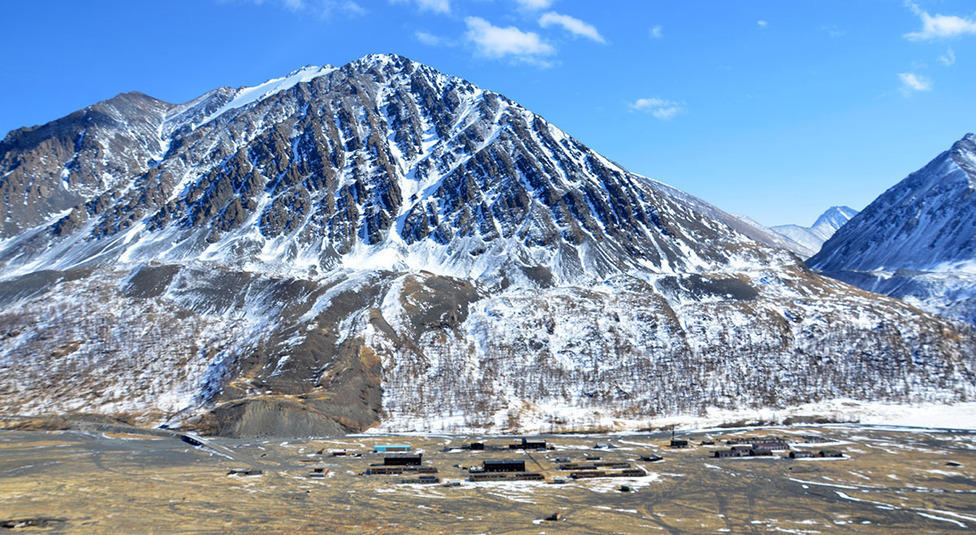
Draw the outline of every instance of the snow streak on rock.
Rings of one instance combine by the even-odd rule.
[[[976,205],[973,201],[976,190],[976,136],[969,134],[927,165],[889,189],[838,231],[808,263],[815,269],[863,288],[905,299],[929,311],[976,323],[976,219]]]
[[[239,435],[342,433],[381,424],[385,429],[534,430],[578,427],[606,419],[696,413],[707,407],[785,406],[837,397],[899,401],[972,400],[976,347],[971,330],[810,272],[775,233],[661,183],[628,172],[509,99],[397,55],[371,55],[341,67],[307,67],[253,88],[219,88],[185,104],[173,105],[138,94],[122,95],[41,127],[13,131],[0,145],[0,189],[5,195],[0,243],[1,411],[26,413],[78,411],[120,415],[148,423],[175,422],[206,432]]]

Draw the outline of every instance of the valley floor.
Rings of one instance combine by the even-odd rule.
[[[175,438],[108,431],[0,431],[0,528],[79,533],[267,532],[402,533],[818,533],[849,532],[868,533],[969,532],[976,527],[976,432],[833,424],[818,426],[703,430],[678,433],[691,447],[668,449],[670,434],[560,435],[543,436],[554,449],[531,452],[506,449],[513,437],[435,436],[416,437],[365,435],[293,441],[206,439],[197,447]],[[403,475],[360,475],[372,463],[383,462],[380,454],[371,453],[378,444],[407,444],[423,453],[424,464],[437,468],[442,484],[402,484]],[[844,458],[789,459],[783,450],[762,458],[714,458],[715,450],[728,450],[727,439],[774,436],[785,438],[793,451],[840,450]],[[503,457],[526,461],[526,470],[542,474],[546,481],[467,482],[467,467]],[[646,476],[572,480],[556,463],[557,457],[584,463],[587,456],[644,469]],[[459,449],[473,440],[505,449],[483,451]],[[259,475],[227,475],[241,469],[262,471]],[[653,455],[663,456],[660,462],[641,461]],[[344,450],[350,455],[332,456],[332,450]],[[543,520],[557,512],[559,520]]]

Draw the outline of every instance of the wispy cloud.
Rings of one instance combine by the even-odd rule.
[[[898,76],[902,84],[902,91],[907,94],[909,93],[916,92],[928,91],[932,89],[933,85],[931,81],[924,77],[913,73],[899,73]]]
[[[906,5],[919,17],[922,23],[922,27],[920,31],[904,34],[905,38],[912,41],[927,41],[951,38],[969,34],[976,34],[976,20],[953,15],[944,15],[940,14],[932,15],[922,9],[914,2],[906,1]]]
[[[367,12],[358,2],[351,0],[249,0],[251,4],[260,5],[276,5],[296,13],[307,13],[323,17],[326,17],[338,13],[349,15],[362,15]],[[229,3],[233,0],[220,0],[221,3]]]
[[[768,22],[765,20],[759,20],[755,23],[761,28],[765,28],[768,26]]]
[[[675,101],[653,97],[649,98],[639,98],[629,106],[633,110],[650,113],[654,117],[660,120],[670,120],[685,110],[683,104]]]
[[[479,17],[467,17],[465,21],[467,28],[465,36],[467,40],[473,43],[478,53],[489,58],[499,58],[510,57],[521,61],[543,65],[549,65],[542,58],[555,53],[555,48],[546,42],[537,34],[533,32],[525,32],[513,26],[503,27],[494,26],[486,20]]]
[[[825,25],[820,27],[821,30],[827,33],[828,36],[832,38],[836,38],[844,36],[847,32],[839,28],[835,25]]]
[[[528,10],[538,10],[545,9],[549,7],[553,4],[553,0],[515,0],[518,5],[522,8]]]
[[[418,8],[425,11],[429,11],[446,14],[451,12],[450,0],[390,0],[391,3],[412,3],[416,4]]]
[[[538,21],[539,25],[545,28],[555,25],[561,27],[575,36],[584,37],[600,43],[606,43],[605,39],[603,38],[595,27],[581,20],[568,15],[550,11],[542,15]]]
[[[451,46],[451,42],[441,37],[425,31],[415,31],[414,36],[417,41],[429,46]]]
[[[649,29],[649,36],[654,39],[659,39],[663,38],[663,29],[661,25],[656,25]]]
[[[946,50],[946,53],[938,58],[939,62],[948,67],[953,65],[956,61],[956,57],[954,52],[951,47]]]

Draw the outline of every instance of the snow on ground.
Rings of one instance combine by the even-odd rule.
[[[822,402],[811,403],[789,408],[733,411],[717,409],[708,409],[705,416],[676,416],[650,420],[654,427],[675,426],[679,429],[701,429],[717,427],[724,424],[745,421],[780,423],[789,418],[808,417],[817,417],[835,421],[874,425],[944,429],[976,429],[976,403],[932,404],[892,404],[862,401],[841,398]]]

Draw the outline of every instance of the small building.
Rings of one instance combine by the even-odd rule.
[[[388,455],[383,458],[383,464],[386,466],[395,466],[416,465],[418,466],[422,464],[422,454],[410,454]]]
[[[545,477],[539,473],[533,473],[525,472],[523,473],[517,473],[513,474],[508,478],[511,480],[541,481],[545,481]]]
[[[767,449],[759,448],[754,448],[749,445],[736,445],[727,450],[718,450],[713,452],[713,457],[718,458],[766,456],[772,456],[772,451]]]
[[[393,444],[391,445],[375,445],[373,451],[375,453],[400,452],[406,452],[410,451],[410,446],[401,444]]]
[[[467,450],[481,451],[485,450],[485,444],[481,442],[473,442],[469,444],[468,444],[466,448]]]
[[[203,446],[203,443],[199,440],[191,436],[187,435],[180,435],[180,440],[192,446],[197,447]]]
[[[418,466],[414,465],[412,466],[404,466],[403,469],[404,473],[409,472],[422,473],[431,474],[438,473],[438,468],[431,466]]]
[[[758,440],[752,443],[752,447],[756,448],[772,450],[790,450],[788,443],[782,438],[771,438]]]
[[[437,484],[441,481],[439,477],[435,476],[419,476],[418,478],[412,479],[403,479],[399,482],[405,484]]]
[[[798,451],[794,450],[789,452],[789,458],[793,459],[806,458],[811,458],[814,456],[812,452],[806,451]]]
[[[363,472],[364,475],[397,475],[402,474],[404,470],[402,466],[395,466],[385,467],[382,466],[378,467],[372,467]]]
[[[228,477],[234,475],[240,476],[258,476],[263,474],[262,470],[258,469],[232,469],[227,472]]]
[[[650,455],[642,455],[640,456],[640,460],[646,462],[655,462],[663,460],[663,457],[656,455],[652,454]]]
[[[616,477],[644,477],[648,475],[644,470],[637,468],[632,468],[630,469],[626,469],[616,473],[611,474]]]
[[[596,469],[596,464],[574,463],[565,463],[559,465],[558,470],[571,471],[592,470]]]
[[[590,470],[586,471],[576,471],[571,473],[570,476],[573,479],[586,479],[606,477],[606,473],[604,471],[594,470]]]
[[[517,460],[509,459],[507,460],[485,460],[483,463],[483,472],[525,472],[525,460]]]
[[[843,453],[837,450],[827,449],[818,451],[815,457],[828,458],[840,458],[844,457]]]
[[[668,447],[673,448],[688,448],[689,444],[688,440],[684,439],[676,439],[672,438]]]
[[[545,440],[529,440],[525,438],[522,438],[520,443],[514,444],[510,444],[509,447],[511,449],[534,450],[543,450],[547,449],[547,444]]]
[[[553,461],[556,463],[568,463],[572,462],[570,458],[564,457],[558,457]]]
[[[626,462],[618,462],[607,461],[601,462],[594,463],[596,468],[611,469],[626,469],[631,468],[630,463]]]

